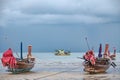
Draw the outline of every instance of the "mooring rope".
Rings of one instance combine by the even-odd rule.
[[[54,76],[59,74],[61,74],[66,72],[68,72],[73,70],[75,70],[80,68],[80,66],[69,70],[61,71],[60,72],[57,72],[52,74],[48,74],[49,75],[41,76],[42,77],[34,78],[34,80],[39,80],[39,79],[48,78],[48,77]],[[40,60],[38,62],[42,59],[36,57],[36,59]],[[36,62],[37,63],[37,62]],[[39,63],[38,63],[39,64]]]
[[[50,77],[53,76],[67,72],[78,69],[81,67],[76,67],[78,68],[74,68],[70,70],[62,71],[51,74],[50,74],[36,78],[33,79],[36,80],[37,80]]]
[[[8,46],[9,45],[12,46],[10,47],[15,46],[15,43],[14,45],[10,39],[9,39],[7,35],[4,37],[4,38]],[[12,51],[13,49],[13,53],[14,51],[18,58],[19,56],[19,55],[13,48]]]

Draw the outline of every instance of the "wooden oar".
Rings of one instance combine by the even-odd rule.
[[[113,67],[114,68],[117,66],[113,61],[111,64]]]
[[[116,66],[117,66],[113,61],[112,63]]]

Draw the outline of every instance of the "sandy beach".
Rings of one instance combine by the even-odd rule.
[[[59,63],[59,65],[56,61],[56,63],[49,63],[49,64],[47,63],[43,65],[41,64],[43,63],[38,64],[34,67],[37,67],[33,69],[29,72],[17,74],[13,74],[9,72],[0,73],[0,80],[120,80],[120,64],[119,66],[117,62],[117,66],[118,65],[115,69],[111,67],[107,71],[106,73],[92,74],[87,73],[83,71],[83,68],[81,64],[79,63]],[[39,69],[39,70],[36,69],[40,68]]]
[[[0,80],[120,80],[120,78],[119,74],[109,74],[105,73],[101,74],[93,74],[81,73],[77,71],[72,71],[66,72],[62,71],[64,72],[49,72],[43,71],[45,72],[30,72],[19,74],[14,74],[8,73],[0,74]]]

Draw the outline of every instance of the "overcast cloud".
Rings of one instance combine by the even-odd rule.
[[[38,43],[45,46],[41,47],[43,51],[51,51],[56,48],[60,48],[59,47],[67,49],[70,48],[74,50],[72,51],[79,51],[80,47],[82,52],[84,49],[86,47],[83,41],[79,42],[79,41],[87,36],[90,40],[90,42],[93,42],[92,45],[95,46],[99,44],[100,42],[104,43],[104,44],[108,42],[112,45],[117,45],[115,46],[120,47],[120,40],[118,36],[120,28],[119,29],[120,23],[120,0],[0,0],[0,36],[2,40],[2,35],[5,35],[4,34],[8,36],[12,39],[12,42],[18,44],[18,42],[23,41],[27,44],[27,42],[31,42],[35,47],[34,48],[35,51],[39,51],[38,47]],[[1,49],[6,49],[5,41],[1,40],[0,45]],[[47,44],[51,45],[51,48],[48,48]],[[31,33],[28,32],[31,31]],[[25,38],[28,37],[27,39]],[[96,42],[93,41],[95,40]],[[66,44],[68,45],[63,45]]]
[[[120,22],[119,17],[120,17],[119,12],[120,14],[120,5],[118,4],[120,1],[118,0],[82,0],[8,0],[10,1],[5,0],[7,1],[2,1],[1,12],[2,12],[1,17],[2,17],[0,21],[1,25],[0,23],[1,26],[6,26],[10,24],[20,24],[18,25],[25,24],[61,24],[70,24],[68,23],[74,24],[78,24],[82,23],[87,24],[96,24],[107,23],[116,22]]]

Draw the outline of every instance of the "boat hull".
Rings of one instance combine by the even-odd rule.
[[[34,66],[35,64],[33,59],[33,61],[29,61],[26,59],[25,59],[21,61],[17,61],[17,65],[16,63],[15,68],[10,68],[8,65],[8,71],[14,73],[18,73],[27,72],[31,70]]]
[[[70,56],[70,54],[63,54],[57,53],[54,55],[59,56]]]
[[[107,59],[98,59],[100,60],[96,60],[96,64],[95,65],[91,65],[90,62],[86,61],[83,62],[84,68],[85,73],[86,72],[93,73],[99,73],[106,72],[106,71],[111,65],[111,61]]]

